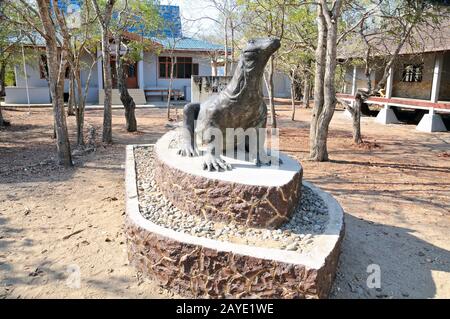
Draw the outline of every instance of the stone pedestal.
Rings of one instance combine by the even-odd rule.
[[[161,191],[175,206],[181,210],[200,215],[208,219],[228,222],[232,221],[254,227],[275,227],[287,221],[292,213],[301,195],[302,168],[299,163],[286,155],[280,154],[282,164],[277,167],[263,165],[259,167],[252,163],[231,158],[223,157],[234,168],[229,171],[219,172],[202,170],[202,157],[182,157],[177,154],[176,142],[177,136],[176,132],[169,132],[160,139],[155,146],[155,179]]]
[[[210,238],[173,229],[143,217],[139,197],[142,191],[138,192],[134,146],[128,146],[126,158],[126,208],[127,212],[125,230],[127,240],[129,260],[141,273],[183,296],[209,298],[327,298],[336,272],[344,230],[343,211],[339,204],[328,194],[308,183],[303,182],[320,200],[328,213],[322,232],[315,234],[303,234],[309,249],[293,251],[288,248],[275,248],[267,246],[265,241],[253,244]],[[169,200],[166,205],[176,204],[188,214],[198,214],[197,209],[205,209],[204,200],[215,209],[203,217],[224,220],[229,219],[251,225],[257,230],[264,225],[268,227],[289,218],[290,207],[298,204],[302,171],[301,166],[287,156],[283,157],[285,170],[273,170],[268,167],[260,168],[234,165],[234,170],[241,173],[243,177],[253,176],[252,183],[243,184],[231,179],[231,172],[214,173],[224,175],[219,178],[211,178],[211,172],[199,172],[195,174],[182,164],[170,165],[170,158],[163,158],[161,147],[167,143],[162,140],[155,148],[152,161],[153,181]],[[151,191],[143,196],[161,196]],[[266,180],[265,184],[261,186],[261,180]],[[191,203],[183,205],[183,200]],[[215,194],[216,188],[221,190]],[[279,177],[274,178],[278,171]]]

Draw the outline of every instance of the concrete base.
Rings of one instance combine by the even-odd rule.
[[[376,118],[376,122],[382,124],[396,124],[401,122],[397,119],[397,118],[393,110],[389,108],[383,108],[378,114]]]
[[[447,129],[442,120],[441,116],[437,114],[425,114],[422,118],[418,125],[417,124],[416,130],[424,132],[440,132],[447,131]]]
[[[188,297],[227,298],[327,298],[336,272],[344,230],[343,210],[333,197],[308,183],[304,183],[320,196],[327,206],[329,218],[323,234],[315,235],[312,243],[313,248],[307,253],[246,245],[195,236],[160,226],[144,218],[140,213],[135,170],[134,149],[131,145],[127,147],[126,166],[126,206],[127,214],[125,231],[127,239],[129,260],[140,272],[168,288]]]

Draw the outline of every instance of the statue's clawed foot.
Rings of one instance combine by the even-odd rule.
[[[227,163],[219,157],[214,156],[210,154],[206,154],[203,163],[203,168],[204,170],[213,171],[221,171],[230,170],[232,169],[231,165]]]
[[[190,157],[194,157],[199,155],[198,151],[195,147],[190,144],[185,144],[179,149],[177,153],[182,156],[186,157],[186,156]]]

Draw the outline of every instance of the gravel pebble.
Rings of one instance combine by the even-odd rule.
[[[227,241],[264,247],[282,249],[290,251],[305,252],[313,241],[314,236],[323,233],[328,221],[328,208],[321,198],[307,186],[303,185],[301,199],[290,220],[276,229],[261,229],[248,227],[231,222],[227,224],[208,220],[196,215],[191,215],[179,210],[168,201],[159,190],[153,179],[153,148],[148,146],[140,146],[135,148],[135,152],[139,201],[141,214],[147,219],[156,224],[182,232],[223,241]]]

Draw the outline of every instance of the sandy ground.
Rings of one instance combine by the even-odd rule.
[[[125,132],[122,110],[113,110],[114,145],[105,147],[100,144],[94,153],[76,157],[76,168],[64,170],[52,164],[55,148],[52,138],[52,117],[49,109],[33,109],[29,115],[26,110],[4,111],[4,116],[13,122],[13,126],[0,131],[0,298],[157,298],[178,297],[148,280],[139,278],[127,261],[125,241],[122,228],[124,216],[124,164],[125,145],[132,143],[153,143],[167,130],[164,109],[141,109],[137,111],[139,132],[133,135]],[[365,139],[370,142],[367,147],[357,147],[351,144],[351,122],[340,112],[336,113],[331,125],[329,144],[331,162],[315,163],[306,161],[310,112],[304,109],[298,110],[296,122],[290,121],[287,107],[279,107],[279,125],[281,129],[281,149],[302,161],[305,171],[305,178],[334,195],[345,209],[346,233],[338,272],[331,298],[450,298],[450,133],[418,133],[411,124],[382,126],[373,122],[373,118],[364,118],[362,129]],[[367,267],[372,264],[379,264],[381,272],[381,289],[367,288]],[[86,120],[95,127],[100,127],[103,113],[98,110],[87,111]],[[74,132],[74,118],[69,118],[69,131]],[[77,289],[77,277],[81,285]]]

